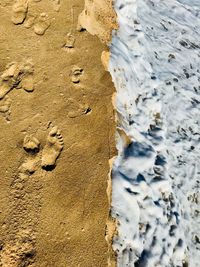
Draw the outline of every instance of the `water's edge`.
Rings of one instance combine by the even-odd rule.
[[[200,28],[200,2],[195,0],[172,0],[168,1],[154,0],[115,0],[114,7],[118,21],[119,29],[115,28],[112,19],[108,21],[105,17],[114,18],[108,15],[108,7],[111,8],[111,1],[91,1],[86,0],[86,11],[82,16],[79,23],[91,33],[98,36],[110,49],[110,58],[108,68],[116,88],[116,94],[113,101],[117,119],[117,142],[118,156],[112,160],[111,168],[112,184],[109,179],[108,196],[112,193],[111,202],[111,215],[114,219],[108,230],[109,235],[107,239],[109,244],[113,241],[113,248],[117,256],[117,267],[145,267],[175,267],[199,266],[200,239],[198,235],[200,231],[199,206],[199,181],[200,168],[198,164],[200,157],[199,147],[200,119],[199,114],[200,92],[200,68],[199,64],[200,48],[199,42]],[[112,42],[108,42],[109,33],[114,27]],[[104,19],[97,20],[99,9],[101,14],[105,14]],[[110,266],[116,266],[111,256]],[[106,59],[103,63],[107,67]],[[117,222],[117,232],[115,226]]]

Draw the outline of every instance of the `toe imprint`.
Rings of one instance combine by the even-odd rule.
[[[74,83],[79,83],[81,78],[81,76],[83,73],[83,69],[75,66],[74,68],[73,66],[73,68],[70,75],[71,75],[71,81]]]

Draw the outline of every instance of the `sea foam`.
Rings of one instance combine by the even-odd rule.
[[[118,267],[133,266],[148,267],[184,267],[188,266],[195,267],[200,266],[200,220],[199,213],[200,141],[200,0],[116,0],[114,8],[117,14],[119,25],[118,31],[113,33],[109,70],[111,74],[117,91],[116,102],[119,128],[123,130],[133,142],[124,147],[122,141],[118,140],[118,156],[114,163],[112,173],[112,215],[118,222],[118,234],[113,241],[113,248],[117,253]]]

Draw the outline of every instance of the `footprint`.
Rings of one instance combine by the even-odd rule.
[[[17,63],[13,62],[6,66],[6,69],[1,76],[0,85],[0,99],[3,99],[7,93],[11,91],[14,87],[16,87],[19,83],[20,82],[18,78],[19,78],[20,71],[19,66]]]
[[[26,156],[26,158],[19,168],[19,173],[22,174],[30,175],[34,173],[39,168],[40,164],[40,155],[38,154],[40,149],[40,143],[38,139],[32,134],[28,134],[30,135],[26,135],[23,142],[23,146],[24,150],[28,153]]]
[[[50,23],[48,15],[45,13],[41,13],[39,17],[34,25],[34,32],[38,35],[44,35],[44,34],[49,27],[50,25]]]
[[[0,100],[0,112],[3,116],[7,122],[10,122],[10,113],[11,115],[10,109],[12,101],[7,95],[3,98],[5,99]]]
[[[23,146],[23,147],[25,151],[31,154],[35,154],[39,152],[40,144],[39,140],[31,134],[30,135],[26,135],[24,139]]]
[[[24,21],[26,17],[28,9],[28,4],[27,0],[17,0],[13,6],[12,11],[12,17],[11,19],[13,23],[17,25],[18,24],[22,24]]]
[[[18,77],[20,70],[19,71],[19,66],[16,62],[12,62],[7,65],[5,70],[1,76],[1,77],[3,81],[7,81],[12,78],[15,79]]]
[[[4,98],[11,90],[15,88],[18,89],[22,88],[26,91],[31,93],[34,89],[34,83],[33,79],[34,69],[33,65],[31,62],[27,61],[27,62],[20,64],[14,62],[7,65],[6,69],[1,76],[0,83],[0,100]]]
[[[70,76],[71,74],[71,81],[74,83],[79,83],[81,78],[81,76],[83,73],[83,69],[78,67],[74,66],[72,70],[71,71]]]
[[[40,158],[38,157],[28,157],[21,165],[19,168],[19,172],[20,174],[31,175],[37,171],[39,169],[40,165]]]
[[[41,164],[43,169],[48,170],[46,171],[54,169],[56,165],[56,161],[60,154],[62,150],[64,145],[63,138],[60,132],[57,127],[53,127],[51,131],[50,131],[48,135],[46,144],[42,152],[42,162]]]
[[[73,34],[70,32],[69,32],[66,37],[65,40],[65,44],[64,42],[63,48],[70,49],[74,48],[75,42],[75,38],[74,34]]]
[[[74,118],[79,117],[85,114],[89,114],[87,113],[91,112],[91,108],[88,105],[84,104],[84,105],[79,103],[75,100],[71,98],[70,97],[67,101],[67,104],[70,110],[68,113],[68,117],[70,118]]]
[[[28,92],[32,92],[34,89],[34,82],[33,80],[34,68],[33,64],[31,62],[27,62],[24,64],[23,65],[21,69],[22,77],[21,82],[20,84],[23,89]]]

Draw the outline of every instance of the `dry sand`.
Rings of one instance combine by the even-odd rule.
[[[81,28],[87,28],[83,12],[78,23],[78,17],[84,8],[84,0],[19,0],[15,2],[10,0],[1,0],[0,5],[0,156],[0,266],[7,267],[102,267],[108,266],[108,246],[105,239],[107,218],[109,213],[109,203],[106,191],[108,175],[110,169],[109,161],[115,154],[114,133],[115,129],[114,116],[111,100],[114,89],[109,73],[105,71],[101,61],[101,52],[107,49],[96,36],[92,36],[86,31]],[[100,29],[97,34],[103,42],[108,43],[110,36],[110,30],[115,27],[115,16],[112,14],[110,22],[101,17],[102,6],[97,6],[93,14],[97,14],[101,25],[94,24],[95,29]],[[109,0],[107,11],[112,13]],[[104,51],[103,58],[108,59],[108,54]],[[91,1],[86,2],[86,10]]]

